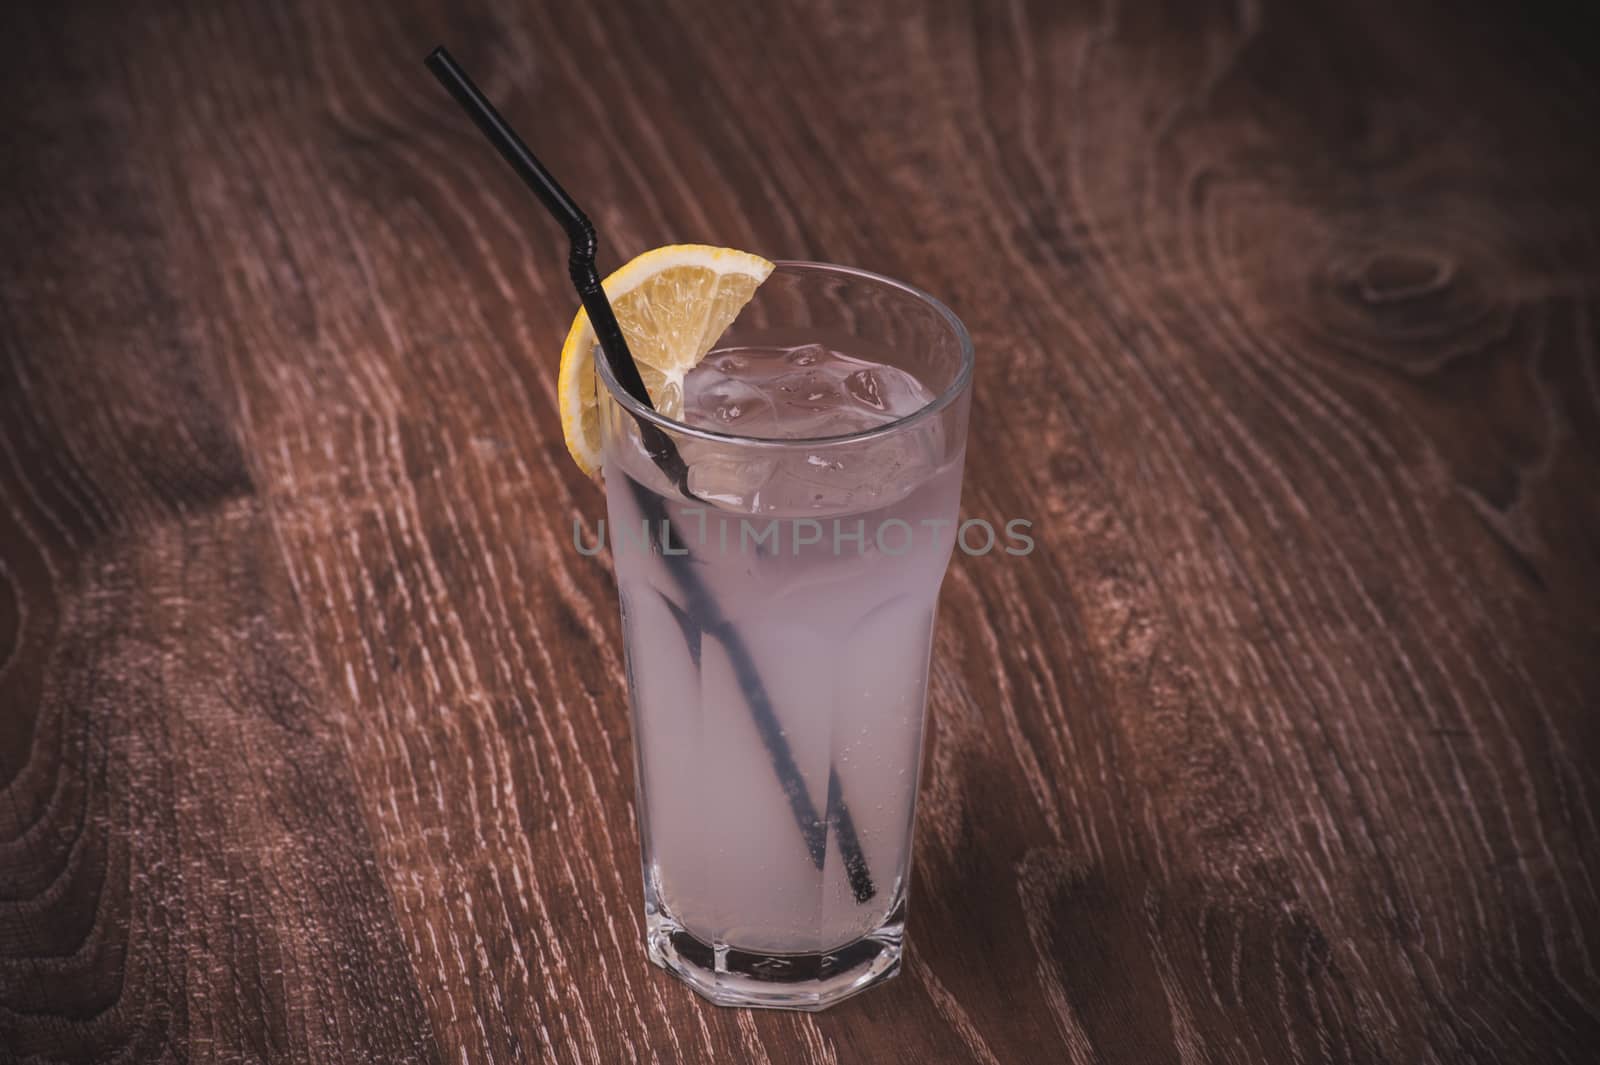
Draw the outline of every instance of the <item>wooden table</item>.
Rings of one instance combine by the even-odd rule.
[[[1016,3],[503,5],[296,3],[6,5],[0,248],[0,1062],[1272,1062],[1583,1062],[1600,1044],[1600,834],[1594,763],[1600,751],[1600,208],[1596,85],[1555,13],[1356,3]],[[597,216],[610,264],[657,243],[694,240],[857,264],[917,282],[963,314],[980,351],[965,513],[1032,519],[1039,548],[1029,559],[957,557],[943,590],[919,822],[909,963],[899,980],[819,1017],[713,1009],[645,962],[627,711],[611,563],[573,551],[570,528],[604,505],[563,454],[555,408],[555,354],[574,309],[557,232],[420,66],[446,41]]]

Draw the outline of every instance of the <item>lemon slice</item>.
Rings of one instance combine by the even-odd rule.
[[[704,245],[681,244],[662,247],[640,254],[602,282],[655,408],[674,418],[682,412],[682,378],[707,354],[775,266],[772,262],[742,251]],[[574,460],[588,476],[596,476],[602,464],[598,396],[593,360],[597,339],[586,311],[579,309],[562,348],[558,389],[563,437]]]

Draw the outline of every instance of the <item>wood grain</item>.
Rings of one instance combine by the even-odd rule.
[[[1586,1062],[1600,1043],[1596,709],[1600,694],[1600,216],[1596,82],[1570,26],[1549,9],[1343,4],[897,0],[881,5],[312,3],[8,6],[0,242],[0,1062],[509,1062]],[[913,889],[911,961],[898,981],[819,1016],[715,1010],[645,963],[626,705],[610,562],[571,550],[572,520],[600,515],[603,500],[563,456],[554,405],[554,354],[573,309],[557,235],[420,67],[424,52],[449,44],[595,215],[613,258],[681,239],[860,264],[935,291],[966,319],[981,351],[964,511],[1035,521],[1035,555],[957,559],[944,588]]]

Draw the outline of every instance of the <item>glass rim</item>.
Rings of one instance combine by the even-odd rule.
[[[597,375],[612,399],[634,416],[671,433],[711,441],[748,447],[813,447],[865,442],[902,432],[944,410],[966,390],[973,374],[975,353],[971,337],[962,321],[946,304],[917,287],[890,277],[860,268],[810,260],[774,260],[774,268],[842,276],[895,289],[933,310],[956,338],[960,349],[960,365],[954,378],[934,399],[910,413],[880,425],[850,433],[817,437],[758,437],[725,432],[688,424],[642,404],[618,385],[604,356],[593,359]]]

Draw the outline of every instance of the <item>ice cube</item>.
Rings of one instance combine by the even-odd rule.
[[[690,492],[706,502],[744,512],[754,512],[759,509],[761,491],[768,483],[777,467],[775,460],[713,453],[690,461],[687,480]]]
[[[703,378],[690,384],[693,395],[686,397],[686,405],[704,414],[709,414],[713,427],[730,427],[746,419],[761,420],[763,415],[769,420],[773,413],[772,401],[761,389],[748,382],[732,378],[707,380]]]
[[[829,353],[819,344],[809,344],[790,349],[785,355],[786,361],[793,365],[800,366],[812,366]]]
[[[782,402],[806,402],[815,403],[829,400],[836,401],[843,397],[838,395],[835,381],[829,376],[815,369],[805,369],[775,376],[768,383],[768,389],[776,389]]]
[[[887,364],[855,371],[846,378],[845,387],[850,396],[862,405],[895,418],[903,417],[916,412],[933,400],[932,395],[916,378],[902,370]]]
[[[776,425],[783,437],[796,438],[831,434],[816,427],[820,422],[833,420],[831,416],[848,409],[845,396],[831,376],[812,370],[802,370],[779,376],[767,384],[767,392],[775,398]],[[848,433],[852,428],[847,427],[835,431]]]
[[[841,405],[845,397],[833,382],[825,380],[815,380],[797,390],[793,397],[784,401],[784,406],[796,406],[811,410],[831,409]]]
[[[847,506],[853,500],[857,487],[855,477],[849,474],[838,460],[812,453],[804,456],[788,455],[780,462],[776,477],[772,477],[772,496],[777,504],[786,509],[831,509]]]
[[[883,411],[887,409],[886,401],[883,394],[884,389],[875,370],[863,369],[849,374],[845,379],[844,385],[845,391],[852,399],[877,411]]]
[[[838,436],[858,432],[871,427],[872,423],[863,421],[860,414],[842,406],[809,406],[801,404],[788,405],[780,405],[779,414],[782,435],[786,438],[799,439]]]

